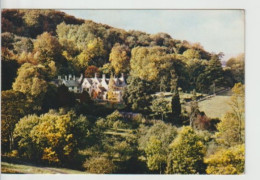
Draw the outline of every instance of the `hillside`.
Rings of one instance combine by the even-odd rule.
[[[224,116],[227,112],[232,110],[229,104],[228,103],[230,100],[230,95],[228,94],[220,94],[222,95],[218,95],[206,100],[202,101],[198,103],[200,110],[205,112],[208,117],[213,118],[223,118],[223,114]]]

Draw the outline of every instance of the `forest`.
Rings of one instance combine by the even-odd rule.
[[[6,9],[1,11],[2,17],[1,32],[1,161],[10,162],[21,162],[54,167],[64,167],[96,174],[243,174],[245,162],[245,118],[244,53],[229,59],[223,67],[221,61],[223,53],[207,52],[200,43],[192,43],[185,40],[178,40],[165,33],[149,34],[144,32],[133,30],[128,31],[104,24],[96,23],[90,20],[79,19],[57,10],[26,10]],[[126,79],[127,85],[123,92],[123,102],[118,104],[110,102],[102,103],[93,100],[87,92],[73,93],[65,86],[55,86],[51,81],[62,75],[72,74],[78,76],[82,74],[88,78],[105,74],[108,78],[112,75],[118,77],[123,73]],[[227,103],[230,109],[222,118],[211,117],[201,110],[198,104],[201,97],[214,96],[224,90],[228,90],[232,93]],[[128,118],[121,112],[126,112],[133,115]]]

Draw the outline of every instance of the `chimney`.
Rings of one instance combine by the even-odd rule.
[[[74,74],[73,77],[74,82],[76,79]]]
[[[121,73],[121,80],[124,85],[125,83],[124,73]]]
[[[95,78],[97,78],[97,73],[95,73]]]
[[[102,79],[104,82],[106,78],[105,74],[102,74]]]
[[[71,80],[72,76],[70,73],[69,76],[68,80]]]
[[[65,74],[65,80],[67,80],[67,76]]]

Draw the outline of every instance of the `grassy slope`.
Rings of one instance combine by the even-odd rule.
[[[231,110],[230,105],[229,107],[228,101],[230,100],[231,92],[232,91],[227,91],[212,98],[202,101],[198,103],[199,105],[200,111],[204,111],[208,117],[213,118],[222,118],[225,113]],[[187,98],[191,98],[192,96],[192,94],[186,93],[180,93],[180,98],[182,99]],[[165,96],[166,94],[165,100],[171,102],[171,93],[166,93],[162,94]],[[185,105],[182,105],[188,110],[189,110],[189,106]],[[205,94],[201,94],[197,93],[197,95],[204,95],[205,97]]]
[[[230,99],[231,92],[227,92],[222,94],[221,94],[214,97],[206,100],[204,101],[199,102],[199,106],[200,110],[205,112],[208,117],[215,118],[222,118],[225,113],[231,110],[230,106],[229,106],[228,102]]]
[[[62,168],[43,167],[38,167],[30,165],[16,164],[4,162],[1,162],[1,173],[6,174],[82,174],[87,172],[85,172]]]

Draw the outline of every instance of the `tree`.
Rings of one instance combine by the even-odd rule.
[[[201,57],[199,51],[194,49],[190,49],[186,50],[183,54],[183,56],[189,59],[200,59]]]
[[[171,145],[170,144],[171,151],[168,158],[167,164],[166,173],[171,174],[190,174],[205,173],[206,166],[203,161],[206,151],[206,149],[201,140],[201,139],[191,127],[187,126],[183,126],[181,131]]]
[[[94,65],[98,67],[99,67],[103,66],[106,62],[104,56],[105,58],[106,53],[103,42],[101,39],[102,38],[95,38],[95,39],[89,42],[88,42],[87,46],[77,57],[75,62],[79,69],[83,69],[90,65]]]
[[[242,54],[238,55],[238,56],[234,58],[234,57],[229,59],[226,63],[226,68],[227,66],[230,70],[236,83],[240,82],[243,83],[244,83],[244,77],[245,65],[245,61],[244,61],[245,59],[244,54]]]
[[[164,100],[164,98],[163,97],[159,97],[159,98],[154,99],[152,102],[151,110],[156,114],[154,115],[161,115],[161,119],[162,121],[164,120],[164,116],[168,111],[169,107],[168,109],[168,103],[169,105],[168,101]]]
[[[37,96],[42,94],[46,92],[47,91],[48,83],[45,79],[46,79],[46,69],[45,67],[41,65],[38,65],[36,66],[28,63],[24,63],[18,70],[18,75],[14,83],[13,84],[13,89],[16,91],[20,91],[20,92],[34,96]]]
[[[86,160],[83,166],[86,168],[87,172],[97,174],[110,174],[114,172],[115,170],[115,166],[113,162],[109,159],[105,157],[91,157],[90,159]]]
[[[20,53],[24,52],[28,53],[33,51],[33,43],[31,39],[27,38],[21,38],[21,40],[14,43],[14,51],[18,54],[22,54]]]
[[[206,65],[204,65],[208,62],[204,60],[192,59],[194,60],[190,60],[187,62],[187,66],[189,77],[190,88],[191,88],[198,90],[199,88],[197,86],[196,82],[198,81],[198,77],[204,72]]]
[[[222,174],[220,175],[227,174],[242,174],[244,173],[245,159],[245,146],[246,145],[242,144],[226,149],[221,149],[216,152],[207,158],[205,159],[205,163],[208,165],[206,170],[207,174]]]
[[[199,76],[196,83],[196,87],[202,92],[204,92],[208,93],[211,91],[209,87],[213,85],[217,87],[222,87],[226,85],[226,82],[224,78],[224,72],[221,64],[219,55],[213,55],[205,69],[205,71],[201,74]]]
[[[9,32],[3,32],[5,33],[1,33],[1,41],[2,39],[1,43],[1,47],[7,48],[9,49],[13,49],[14,38],[15,38],[14,34]]]
[[[99,72],[99,68],[93,65],[90,66],[89,65],[85,71],[85,77],[89,78],[93,78],[95,75],[95,74]]]
[[[189,117],[190,115],[189,119],[190,121],[190,125],[193,129],[194,125],[194,121],[196,118],[199,112],[199,109],[197,99],[196,92],[194,89],[193,92],[192,101],[190,103],[190,113]]]
[[[19,68],[19,64],[14,60],[6,60],[6,59],[2,57],[1,64],[1,73],[2,71],[1,84],[2,90],[8,90],[12,88],[12,84],[14,81],[16,77],[18,68]]]
[[[218,132],[216,134],[217,142],[220,144],[230,147],[235,145],[239,143],[240,139],[239,123],[234,114],[230,113],[226,113],[224,117],[221,119],[220,123],[217,124],[217,128]]]
[[[218,142],[225,145],[229,147],[238,144],[244,143],[245,137],[244,138],[245,129],[244,114],[245,110],[244,103],[244,87],[245,86],[240,83],[236,84],[235,85],[232,89],[233,94],[232,95],[229,103],[232,109],[232,111],[225,114],[224,118],[220,120],[222,121],[217,125],[218,132],[216,133],[217,139]]]
[[[152,91],[150,85],[147,81],[143,80],[139,79],[141,78],[130,77],[128,81],[128,85],[129,84],[126,88],[123,95],[123,98],[127,106],[133,110],[136,111],[148,113],[150,111],[151,95]]]
[[[150,138],[151,137],[153,136],[157,138],[162,144],[162,149],[163,149],[168,152],[170,143],[172,142],[177,135],[177,129],[176,127],[162,121],[158,121],[152,126],[148,128],[147,126],[142,127],[142,125],[139,129],[139,131],[140,137],[138,141],[139,145],[139,148],[143,150],[147,147],[147,144]]]
[[[113,47],[110,54],[109,59],[114,70],[115,70],[115,74],[118,75],[121,73],[126,73],[128,72],[130,67],[129,68],[130,62],[130,52],[129,48],[125,45],[121,45],[117,43],[113,46]]]
[[[78,149],[85,148],[88,140],[89,122],[86,117],[82,116],[77,117],[74,112],[70,111],[66,113],[61,111],[58,113],[54,111],[49,111],[49,113],[44,114],[40,116],[27,116],[20,120],[15,129],[14,133],[16,138],[18,142],[18,149],[20,152],[28,157],[33,157],[32,154],[37,154],[37,158],[39,158],[50,163],[68,163],[73,161],[73,158],[76,153]],[[26,151],[29,147],[31,151]],[[33,121],[33,126],[31,125]]]
[[[61,54],[61,45],[60,45],[58,40],[50,34],[46,32],[38,36],[37,37],[36,41],[34,43],[34,51],[37,55],[38,62],[43,64],[49,62],[49,61],[53,61],[59,63],[60,63],[62,59]]]
[[[155,171],[159,171],[160,175],[164,170],[166,165],[166,161],[167,157],[165,149],[162,148],[162,142],[155,137],[156,136],[151,136],[147,144],[147,146],[145,149],[145,151],[147,159],[147,165],[150,170]]]
[[[26,98],[25,94],[21,93],[21,92],[10,90],[6,90],[8,91],[2,91],[1,94],[1,133],[2,149],[4,153],[7,150],[12,150],[14,141],[13,140],[13,132],[16,124],[20,119],[21,118],[27,114],[29,110],[29,105]]]
[[[230,106],[232,107],[232,112],[236,118],[239,124],[239,141],[242,142],[242,135],[244,131],[244,116],[245,110],[245,88],[243,84],[239,83],[236,83],[232,89],[232,94],[230,102]]]
[[[56,99],[57,97],[57,103],[58,107],[73,107],[75,105],[76,101],[74,94],[75,93],[70,92],[66,86],[65,85],[61,85],[61,86],[57,88],[57,94]]]
[[[173,94],[171,103],[172,111],[172,117],[174,121],[178,123],[180,121],[181,113],[181,107],[179,93],[177,88]]]

